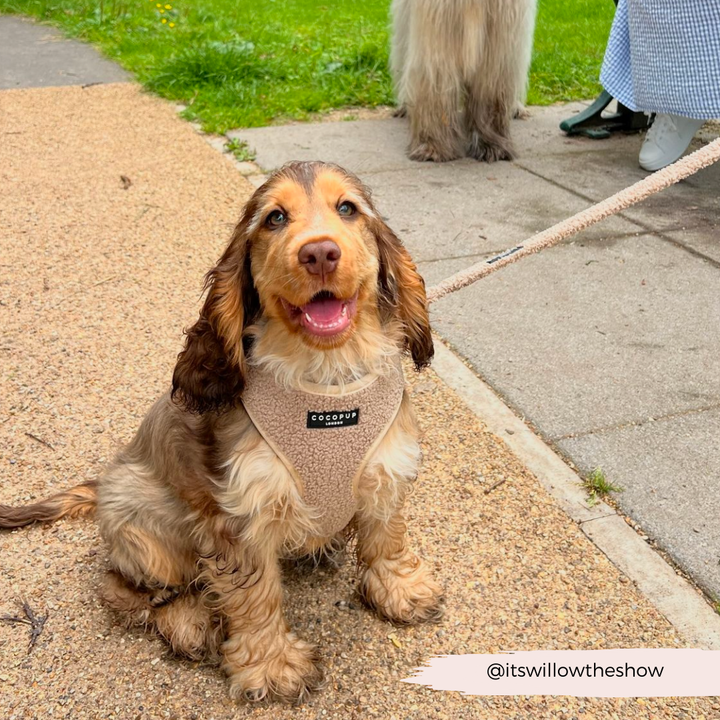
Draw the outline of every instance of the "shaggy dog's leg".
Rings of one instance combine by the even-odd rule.
[[[519,102],[516,106],[515,110],[513,114],[513,119],[527,120],[531,117],[531,113],[523,103]]]
[[[217,557],[208,561],[204,577],[215,601],[225,618],[225,629],[227,638],[222,647],[223,667],[229,677],[231,696],[258,702],[268,696],[291,702],[300,701],[319,685],[323,677],[316,664],[314,648],[291,632],[284,618],[282,607],[282,590],[278,558],[279,546],[271,541],[272,532],[269,528],[266,534],[267,541],[262,547],[243,544],[242,549],[224,551]]]
[[[510,121],[514,107],[509,97],[502,93],[493,97],[487,95],[487,89],[482,87],[482,80],[478,80],[471,88],[467,106],[469,133],[468,155],[480,161],[494,162],[501,160],[512,160],[515,155],[510,136]]]
[[[388,518],[381,512],[372,512],[383,507],[371,503],[361,503],[357,517],[358,560],[364,566],[360,581],[359,591],[366,603],[382,617],[399,624],[438,621],[442,616],[442,589],[434,580],[428,566],[406,545],[406,525],[401,513],[402,500],[398,499],[394,502],[388,498],[392,507]],[[386,492],[393,486],[389,479],[378,492]]]
[[[480,54],[476,69],[467,80],[468,90],[466,117],[469,139],[468,152],[470,156],[482,161],[510,160],[515,156],[510,137],[510,122],[516,112],[524,110],[523,106],[532,47],[535,13],[535,0],[486,0],[489,6],[483,29],[483,41],[477,45]]]
[[[424,77],[417,80],[416,93],[414,99],[406,107],[410,122],[411,139],[408,150],[408,156],[411,160],[420,161],[446,162],[463,156],[463,138],[461,125],[460,100],[460,88],[450,86],[440,90],[434,88],[434,84],[431,79]]]
[[[464,150],[461,105],[463,87],[459,59],[454,47],[456,40],[444,27],[438,28],[437,10],[431,3],[414,0],[395,0],[392,7],[393,19],[393,41],[390,55],[398,107],[409,116],[411,141],[408,150],[409,159],[420,161],[447,161],[463,156]],[[443,25],[452,25],[452,18],[442,16]]]

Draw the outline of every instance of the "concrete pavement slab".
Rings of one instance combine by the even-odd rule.
[[[465,269],[469,265],[478,262],[487,257],[491,257],[493,253],[485,253],[481,254],[460,255],[446,259],[425,261],[421,260],[416,260],[416,265],[418,270],[423,277],[428,287],[438,283],[450,275]]]
[[[693,224],[679,229],[669,229],[663,230],[663,236],[673,240],[685,247],[695,250],[720,265],[720,195],[716,200],[718,207],[700,210],[699,206],[686,206],[682,209],[678,209],[679,214],[693,213],[693,217],[687,221]],[[720,187],[720,172],[711,181],[716,189]],[[692,196],[688,201],[693,202]]]
[[[647,535],[673,556],[710,593],[720,600],[720,494],[717,487],[717,479],[720,475],[720,455],[717,448],[720,435],[720,406],[710,410],[685,414],[582,436],[564,439],[558,442],[560,449],[572,457],[581,470],[588,471],[599,465],[612,480],[626,489],[615,497],[622,509],[639,523]]]
[[[27,19],[10,16],[0,16],[0,90],[6,89],[122,82],[130,79],[129,75],[116,64],[104,58],[88,44],[65,38],[57,29],[35,23]]]
[[[529,258],[433,305],[433,322],[437,330],[467,357],[485,379],[550,438],[687,411],[720,403],[720,337],[707,329],[720,327],[720,295],[718,270],[651,235],[606,242],[588,242],[579,234],[574,244],[557,247]]]
[[[465,189],[458,183],[462,173],[473,173],[477,193],[484,193],[484,179],[517,181],[520,167],[576,195],[587,203],[601,200],[647,175],[638,165],[637,158],[642,140],[642,134],[616,135],[607,140],[592,140],[581,137],[567,137],[558,130],[559,122],[583,109],[584,103],[572,103],[546,108],[530,108],[530,119],[513,121],[512,133],[519,156],[511,171],[505,163],[489,166],[464,159],[446,165],[421,164],[409,161],[404,151],[408,141],[407,122],[398,118],[349,122],[296,124],[289,126],[233,130],[228,135],[246,142],[257,154],[257,164],[269,172],[291,159],[303,160],[320,159],[337,163],[363,176],[373,175],[376,184],[378,174],[404,170],[412,177],[431,178],[425,183],[416,183],[412,190],[426,193],[419,199],[430,212],[439,212],[434,203],[427,204],[427,196],[448,187],[460,193]],[[639,223],[638,231],[663,231],[671,238],[720,262],[720,246],[715,219],[720,215],[720,196],[715,190],[720,182],[720,168],[716,165],[677,185],[670,194],[666,192],[624,212],[624,216]],[[464,201],[477,208],[477,196]],[[525,203],[536,201],[532,195],[525,197]],[[455,210],[462,204],[451,198]],[[442,193],[436,197],[442,205]]]

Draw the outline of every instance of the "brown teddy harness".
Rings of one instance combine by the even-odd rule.
[[[294,477],[304,500],[315,511],[321,536],[332,536],[347,526],[357,509],[357,483],[370,457],[385,435],[398,413],[404,392],[404,378],[399,364],[394,371],[386,375],[370,374],[343,387],[304,383],[301,390],[288,390],[278,385],[273,374],[256,367],[249,368],[242,396],[242,402],[253,424]]]

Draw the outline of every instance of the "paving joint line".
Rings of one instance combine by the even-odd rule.
[[[564,440],[587,437],[592,435],[635,427],[641,427],[656,422],[660,422],[693,415],[720,409],[720,403],[716,403],[711,405],[674,412],[656,417],[649,417],[645,419],[628,421],[583,431],[574,432],[556,436],[547,436],[547,442],[554,443]]]
[[[666,231],[656,229],[638,220],[631,218],[622,211],[615,214],[616,217],[620,217],[644,231],[644,234],[648,234],[653,235],[699,259],[706,261],[715,268],[720,269],[720,261],[717,260],[665,234]],[[597,204],[599,201],[590,197],[551,178],[549,178],[517,162],[513,162],[514,166],[552,185],[592,204]]]
[[[485,251],[476,253],[472,253],[464,255],[449,256],[440,258],[420,259],[415,260],[416,264],[442,262],[448,260],[456,260],[463,259],[480,258],[486,256],[491,257],[503,251],[505,248],[502,249]]]
[[[416,264],[443,262],[447,260],[484,258],[485,257],[492,257],[506,250],[507,246],[504,247],[485,251],[453,256],[424,259],[417,259]],[[636,231],[630,232],[623,232],[606,236],[607,240],[621,241],[638,235]],[[602,243],[593,243],[597,245]]]
[[[529,470],[586,537],[626,576],[634,582],[639,592],[659,611],[684,639],[688,646],[720,651],[720,617],[711,607],[702,593],[683,577],[610,506],[602,501],[589,508],[578,474],[522,420],[506,405],[493,389],[468,368],[464,362],[437,336],[436,351],[432,367],[440,379],[458,394],[460,398],[494,435],[500,438],[525,467]]]

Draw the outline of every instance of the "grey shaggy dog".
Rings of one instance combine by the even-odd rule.
[[[411,160],[443,162],[467,155],[482,161],[510,160],[514,155],[510,134],[510,121],[514,115],[522,115],[531,55],[537,0],[392,0],[393,31],[391,65],[400,114],[407,114],[410,122],[411,139],[408,153]]]

